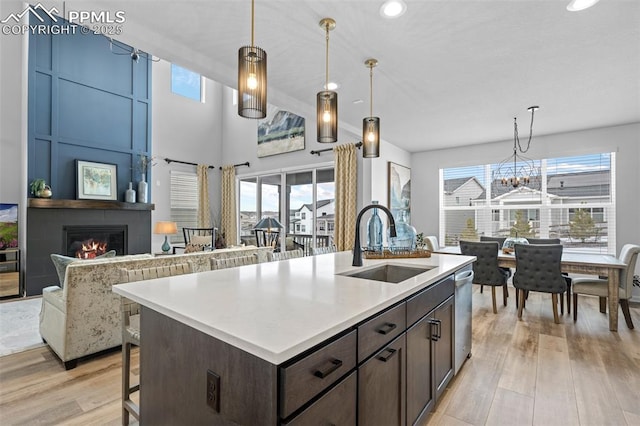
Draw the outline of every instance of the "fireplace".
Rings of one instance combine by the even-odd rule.
[[[111,250],[115,250],[117,255],[123,255],[127,254],[127,225],[93,226],[83,226],[64,226],[63,229],[64,236],[63,241],[63,253],[70,257],[89,259],[97,257]]]

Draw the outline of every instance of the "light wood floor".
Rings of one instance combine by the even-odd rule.
[[[549,295],[531,294],[521,322],[517,320],[512,292],[506,308],[500,305],[497,316],[491,312],[490,291],[479,295],[477,287],[474,292],[473,345],[472,355],[449,387],[427,425],[640,425],[640,313],[638,307],[630,309],[637,330],[628,330],[622,317],[618,333],[609,333],[606,315],[598,313],[597,300],[580,296],[580,313],[577,324],[565,314],[560,325],[554,325]],[[121,354],[118,350],[80,362],[75,370],[65,371],[58,359],[45,347],[0,358],[0,424],[7,425],[60,424],[71,425],[119,425],[120,421]],[[133,361],[137,364],[137,349]]]

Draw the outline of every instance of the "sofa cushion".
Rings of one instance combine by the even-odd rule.
[[[184,253],[195,253],[193,252],[203,251],[207,246],[208,248],[209,244],[202,244],[188,243],[185,247]]]
[[[64,298],[63,296],[63,292],[61,288],[57,286],[50,286],[43,289],[43,299],[47,300],[50,303],[62,312],[66,311]]]
[[[82,259],[55,254],[51,254],[50,256],[55,268],[59,278],[59,286],[63,287],[66,270],[67,266],[72,263],[77,261],[81,261],[86,259]],[[116,250],[111,250],[95,258],[86,260],[92,260],[112,258],[116,256]]]

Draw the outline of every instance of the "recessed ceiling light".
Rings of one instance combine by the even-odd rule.
[[[567,5],[567,10],[570,11],[580,11],[588,8],[596,4],[599,0],[572,0],[568,6]]]
[[[388,0],[381,6],[380,11],[381,16],[388,18],[396,18],[404,14],[407,8],[406,3],[402,0]]]
[[[339,86],[339,84],[334,82],[330,82],[327,84],[325,84],[325,90],[329,90],[333,91],[337,89]]]

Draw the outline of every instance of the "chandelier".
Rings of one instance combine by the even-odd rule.
[[[523,155],[529,150],[532,136],[534,113],[540,106],[532,106],[527,109],[531,112],[530,132],[526,147],[523,149],[520,143],[518,132],[517,120],[514,116],[514,134],[513,153],[508,157],[499,163],[492,173],[492,182],[497,186],[517,188],[524,186],[532,188],[538,188],[540,183],[540,168],[535,161]]]

